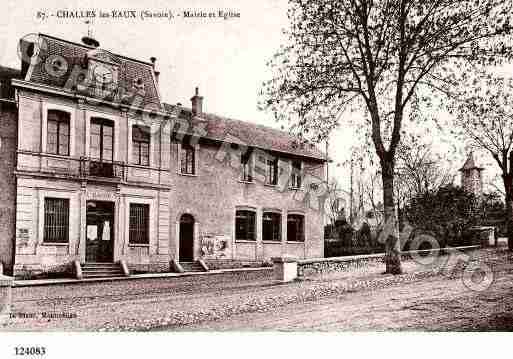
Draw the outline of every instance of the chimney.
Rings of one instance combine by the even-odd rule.
[[[85,36],[80,40],[86,45],[93,48],[98,48],[100,45],[100,43],[95,39],[91,36]]]
[[[202,108],[203,98],[202,96],[199,96],[199,89],[197,86],[195,89],[195,95],[191,98],[192,108],[192,112],[193,116],[201,116],[202,112]]]
[[[90,20],[85,21],[85,23],[88,26],[87,35],[81,38],[82,42],[86,45],[93,48],[97,48],[101,45],[100,44],[93,36],[93,32],[92,25]]]
[[[159,83],[159,79],[160,71],[157,71],[156,68],[156,57],[150,57],[150,59],[154,73],[155,79],[157,84]]]

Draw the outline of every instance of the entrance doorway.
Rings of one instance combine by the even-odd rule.
[[[193,261],[194,235],[194,217],[189,214],[183,214],[180,219],[179,236],[179,257],[180,261]]]
[[[86,262],[113,262],[114,234],[114,202],[98,201],[87,201],[86,222]]]

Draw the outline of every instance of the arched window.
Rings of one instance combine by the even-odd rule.
[[[47,137],[46,152],[52,154],[67,156],[69,156],[70,150],[70,114],[66,112],[57,110],[49,110],[47,120]]]

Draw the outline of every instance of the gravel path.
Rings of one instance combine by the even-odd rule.
[[[510,267],[511,256],[501,251],[477,251],[473,254],[486,261],[495,269],[498,278],[490,290],[477,296],[469,292],[462,284],[461,273],[448,276],[439,274],[437,266],[431,268],[419,267],[412,262],[403,263],[407,274],[400,276],[381,275],[383,264],[369,267],[362,271],[322,274],[289,284],[279,285],[273,284],[271,270],[252,272],[223,274],[199,277],[152,279],[89,284],[18,288],[14,289],[14,313],[35,315],[29,318],[15,317],[0,324],[1,330],[115,330],[190,330],[211,329],[220,330],[259,329],[300,330],[421,329],[443,329],[435,326],[440,320],[428,321],[453,307],[472,308],[474,315],[486,313],[497,316],[487,320],[488,325],[497,326],[507,320],[511,308],[506,300],[500,300],[504,293],[511,293],[513,271]],[[43,318],[43,312],[56,314],[59,318]],[[446,329],[456,329],[463,324],[455,321],[453,327],[447,324]],[[475,328],[486,328],[482,322]],[[438,305],[452,300],[451,305]]]

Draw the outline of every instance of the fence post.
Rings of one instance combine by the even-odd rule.
[[[298,276],[298,265],[297,258],[291,257],[272,257],[273,265],[273,276],[275,281],[281,283],[291,282],[295,280]]]

